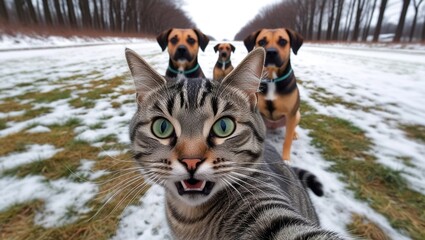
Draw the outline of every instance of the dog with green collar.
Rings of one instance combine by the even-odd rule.
[[[194,78],[205,77],[203,72],[198,62],[198,54],[199,48],[204,51],[209,42],[209,38],[198,29],[184,29],[172,28],[163,32],[157,36],[157,41],[163,52],[168,47],[169,63],[165,76],[172,78],[180,77],[183,76],[187,78]]]
[[[229,43],[220,43],[216,45],[215,44],[214,51],[217,53],[218,50],[218,59],[214,67],[213,72],[213,79],[216,80],[221,80],[232,71],[234,67],[232,66],[231,59],[231,53],[235,51],[236,48],[231,44]]]
[[[295,130],[300,120],[301,115],[299,110],[300,106],[300,97],[293,69],[290,61],[291,49],[296,55],[303,42],[303,37],[298,33],[290,29],[284,28],[279,28],[275,29],[261,29],[244,38],[244,44],[249,52],[258,47],[263,47],[266,52],[266,56],[264,66],[266,73],[266,78],[260,83],[260,90],[257,95],[258,99],[258,107],[261,113],[267,129],[274,129],[280,127],[286,127],[282,156],[282,159],[289,162],[291,150],[292,141],[298,137]]]

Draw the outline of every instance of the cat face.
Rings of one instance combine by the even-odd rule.
[[[141,167],[146,178],[153,182],[163,185],[174,198],[182,201],[188,205],[199,205],[206,202],[227,186],[238,181],[242,175],[246,175],[250,165],[254,164],[261,157],[265,131],[264,125],[256,107],[256,92],[259,86],[264,60],[264,50],[258,49],[249,54],[236,69],[220,82],[206,79],[165,79],[154,71],[147,63],[131,50],[126,50],[126,57],[135,82],[138,104],[138,109],[130,124],[130,137],[135,158]]]

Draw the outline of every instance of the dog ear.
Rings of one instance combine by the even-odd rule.
[[[220,44],[218,44],[214,46],[214,51],[217,52],[218,50],[218,48]]]
[[[232,52],[234,52],[236,48],[231,44],[229,44],[231,48]]]
[[[248,52],[252,51],[253,47],[254,48],[257,36],[258,36],[261,31],[262,30],[258,30],[258,31],[252,33],[251,35],[247,36],[244,40],[244,44],[248,51]]]
[[[167,48],[168,42],[168,37],[170,33],[172,30],[172,28],[171,28],[167,30],[162,32],[162,33],[158,35],[156,39],[162,50],[163,51]]]
[[[303,43],[303,37],[298,33],[291,29],[285,29],[287,32],[290,38],[290,45],[294,54],[298,54],[297,53],[299,49]]]
[[[195,32],[198,38],[199,44],[200,47],[202,51],[204,51],[209,42],[209,38],[198,29],[193,29]]]

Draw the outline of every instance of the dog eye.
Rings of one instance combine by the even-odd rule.
[[[195,39],[191,38],[189,38],[188,37],[187,42],[192,45],[196,42]]]
[[[176,44],[178,41],[177,37],[174,37],[170,39],[170,41],[172,44]]]
[[[287,44],[287,40],[283,39],[279,39],[278,44],[283,47],[284,46]]]
[[[266,45],[266,41],[263,39],[262,39],[258,41],[258,45],[261,46],[262,46]]]

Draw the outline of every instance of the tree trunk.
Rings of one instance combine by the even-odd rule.
[[[106,30],[105,24],[104,11],[104,5],[103,0],[100,0],[100,27],[102,30]]]
[[[115,23],[113,7],[113,0],[110,0],[109,3],[109,29],[110,31],[114,31],[115,27]]]
[[[352,0],[351,5],[351,6],[347,15],[346,24],[344,32],[343,40],[346,41],[348,41],[348,39],[351,27],[352,19],[354,12],[354,8],[356,1],[357,0]]]
[[[373,42],[377,42],[379,39],[379,37],[381,30],[383,19],[386,8],[386,7],[388,0],[381,0],[380,10],[379,12],[378,21],[376,25],[373,40]]]
[[[100,29],[100,22],[98,9],[97,4],[97,0],[94,0],[93,3],[94,8],[93,13],[93,27],[96,29]]]
[[[82,19],[83,27],[89,29],[87,28],[92,28],[91,14],[90,11],[89,4],[87,0],[79,0],[79,5],[81,13]]]
[[[328,19],[328,25],[327,29],[326,40],[331,40],[332,29],[334,17],[335,1],[336,0],[332,0],[331,6],[330,15]]]
[[[313,40],[314,21],[316,6],[316,1],[314,1],[316,0],[312,1],[312,3],[310,7],[310,15],[308,33],[308,38],[311,40]]]
[[[69,23],[72,28],[77,28],[78,26],[75,13],[73,0],[67,0],[67,7],[68,11]]]
[[[317,40],[319,41],[321,40],[322,24],[324,9],[326,5],[326,0],[322,0],[322,3],[320,7],[320,14],[318,28],[317,36]]]
[[[31,18],[31,23],[36,24],[38,23],[36,12],[33,4],[31,0],[27,0],[26,3],[28,8],[29,14],[30,20]]]
[[[403,5],[399,20],[398,24],[393,41],[394,42],[400,42],[402,34],[403,34],[404,25],[407,11],[410,4],[410,0],[403,0]]]
[[[50,12],[49,3],[48,5],[48,0],[43,0],[42,3],[43,3],[43,7],[45,23],[48,25],[52,25],[52,17]],[[32,0],[28,0],[30,1]]]
[[[24,11],[24,0],[15,0],[14,3],[15,3],[15,7],[18,19],[18,23],[19,22],[23,24],[27,24],[28,20],[27,21],[27,16]]]
[[[358,39],[360,31],[360,25],[362,18],[363,11],[365,3],[365,0],[358,0],[357,10],[356,15],[355,25],[354,27],[352,41],[358,41]]]
[[[3,1],[5,0],[0,0],[0,20],[4,22],[8,22],[9,21],[9,17],[5,2]]]
[[[118,32],[122,32],[122,26],[123,28],[122,19],[122,13],[121,15],[122,8],[122,4],[121,0],[111,0],[110,2],[112,9],[114,17],[114,30]]]
[[[374,0],[372,7],[370,11],[371,11],[371,14],[367,23],[364,31],[362,40],[365,41],[367,41],[367,37],[368,37],[371,24],[373,16],[375,11],[377,0]]]
[[[59,26],[64,26],[64,20],[60,4],[59,0],[54,0],[54,4],[56,13],[56,16],[58,23]]]
[[[334,29],[332,39],[334,40],[338,40],[339,29],[341,17],[344,4],[344,0],[338,0],[337,16],[336,16]]]
[[[413,37],[417,22],[417,20],[418,10],[420,6],[423,1],[424,0],[419,0],[419,2],[416,2],[416,0],[413,0],[415,13],[414,16],[411,29],[409,38],[409,42],[412,42]],[[423,23],[424,25],[425,23],[425,22]]]
[[[422,38],[421,36],[422,41],[425,41],[425,16],[424,18],[422,32]]]

